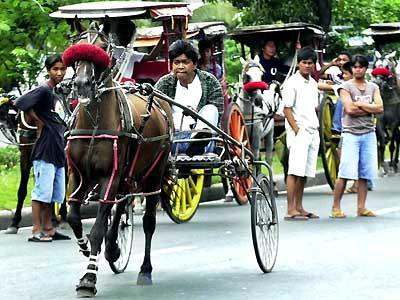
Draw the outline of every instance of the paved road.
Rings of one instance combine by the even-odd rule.
[[[154,240],[152,257],[154,270],[153,275],[154,285],[150,287],[135,286],[136,276],[141,262],[143,250],[143,235],[139,225],[136,233],[134,251],[130,265],[124,274],[114,275],[103,258],[100,264],[100,273],[98,281],[98,299],[248,299],[355,299],[400,299],[400,275],[399,234],[400,230],[399,177],[388,177],[377,181],[376,190],[369,196],[368,207],[378,212],[379,218],[355,218],[355,195],[346,195],[343,201],[343,208],[349,217],[340,221],[328,218],[332,197],[327,186],[308,189],[305,195],[305,207],[320,214],[322,219],[302,222],[280,221],[280,246],[277,263],[273,272],[269,274],[262,274],[258,268],[253,251],[250,232],[249,206],[241,207],[220,202],[202,204],[197,214],[189,224],[175,225],[162,213],[158,213],[158,226]],[[26,242],[30,229],[23,229],[17,236],[0,235],[0,299],[75,299],[74,287],[84,270],[86,260],[78,254],[75,243],[68,241],[54,242],[50,244],[33,244]],[[285,208],[285,198],[281,195],[278,202],[281,221]],[[89,221],[85,225],[87,231],[93,221]]]

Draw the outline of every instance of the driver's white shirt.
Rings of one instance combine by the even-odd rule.
[[[145,53],[140,52],[136,51],[131,47],[128,46],[126,49],[123,47],[116,47],[114,50],[114,55],[113,53],[114,58],[119,59],[125,51],[125,56],[123,62],[120,62],[120,66],[122,75],[121,78],[132,78],[133,73],[134,69],[134,64],[137,62],[141,62],[145,54]]]
[[[174,100],[180,104],[184,105],[186,107],[190,107],[196,110],[199,104],[202,94],[202,89],[200,80],[197,74],[192,83],[188,84],[187,88],[181,85],[179,81],[177,81],[175,98]],[[180,130],[181,121],[182,117],[182,109],[175,106],[172,107],[173,113],[173,117],[175,128],[176,130]],[[191,117],[185,116],[183,120],[182,126],[182,130],[191,130],[190,125],[195,123],[195,120]]]

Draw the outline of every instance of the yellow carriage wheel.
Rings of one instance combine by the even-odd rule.
[[[164,209],[172,220],[177,223],[184,223],[189,221],[193,217],[196,212],[199,205],[203,189],[204,181],[204,169],[190,169],[190,175],[178,178],[176,184],[172,185],[169,189],[170,190],[168,203],[164,203]]]
[[[335,134],[332,132],[333,118],[335,106],[331,97],[325,95],[320,105],[319,117],[320,129],[319,127],[320,139],[320,154],[322,161],[327,182],[333,191],[338,174],[339,162],[340,162],[338,148],[339,143],[340,139],[340,134]]]

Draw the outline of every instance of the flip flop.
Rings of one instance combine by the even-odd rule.
[[[370,210],[365,208],[365,209],[362,210],[357,213],[357,216],[360,217],[376,217],[376,215]]]
[[[306,214],[302,216],[304,216],[309,218],[310,219],[317,219],[321,218],[317,215],[313,213],[309,212]]]
[[[45,233],[40,232],[39,233],[33,234],[32,237],[28,238],[28,242],[52,242],[52,237],[44,234]]]
[[[284,218],[284,220],[289,221],[304,221],[309,219],[308,217],[300,214],[298,215],[286,215]]]

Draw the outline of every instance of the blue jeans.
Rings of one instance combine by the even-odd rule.
[[[42,160],[33,160],[33,167],[35,180],[35,184],[31,194],[31,199],[36,200],[41,202],[50,203],[54,202],[61,203],[64,201],[65,193],[65,171],[64,167],[59,168],[52,164]]]
[[[363,179],[371,180],[377,177],[378,164],[377,153],[377,144],[375,131],[364,134],[358,135],[346,132],[341,134],[343,139],[338,177],[340,178],[356,180]]]
[[[338,98],[335,108],[332,123],[332,130],[334,130],[338,132],[341,132],[342,130],[342,120],[343,104],[340,98]]]

